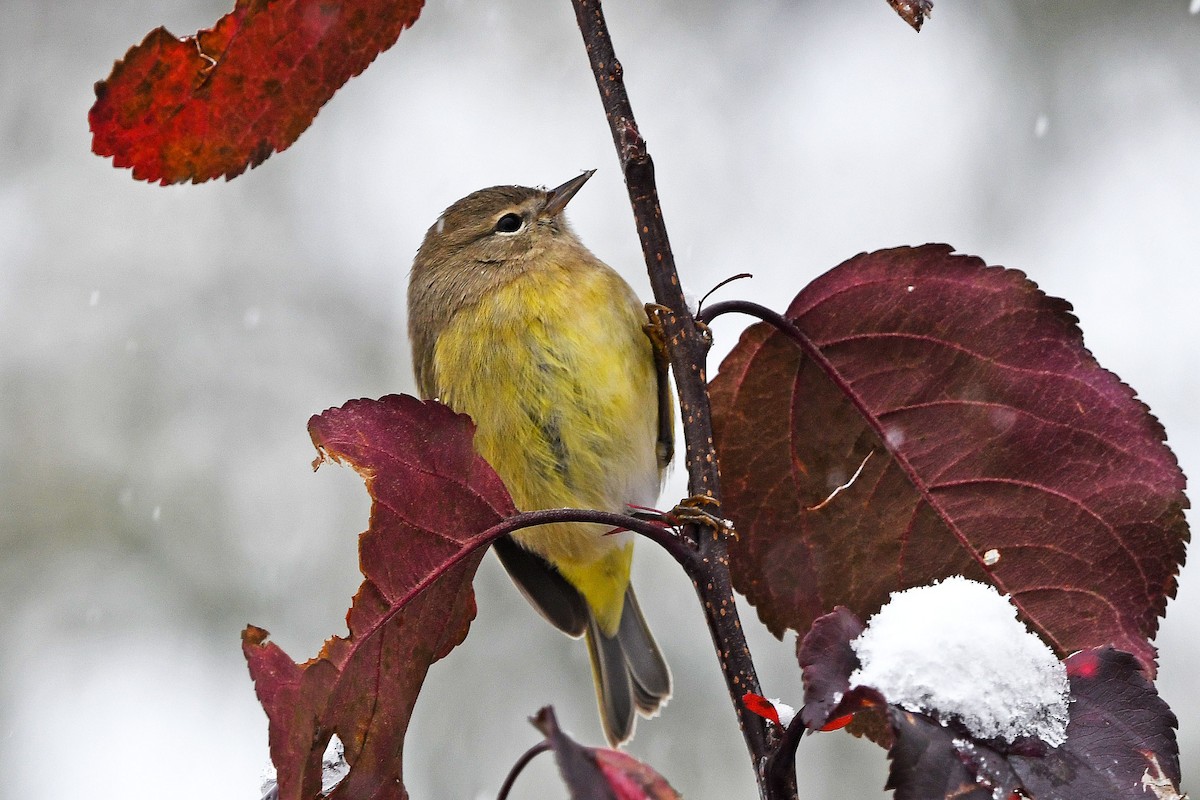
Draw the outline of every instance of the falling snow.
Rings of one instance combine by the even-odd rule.
[[[1046,114],[1042,113],[1037,116],[1035,121],[1034,132],[1036,138],[1043,138],[1046,134],[1048,132],[1050,123],[1049,118]]]

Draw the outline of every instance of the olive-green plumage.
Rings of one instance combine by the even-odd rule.
[[[476,447],[503,479],[519,509],[574,507],[624,512],[627,504],[650,505],[656,500],[672,450],[670,393],[644,328],[647,316],[630,286],[583,245],[567,225],[562,209],[591,175],[590,171],[550,191],[505,185],[477,191],[450,206],[428,231],[413,265],[409,286],[409,329],[419,391],[471,416],[476,424]],[[609,535],[606,526],[568,523],[530,528],[496,543],[496,552],[519,588],[546,618],[570,636],[587,636],[603,726],[608,740],[615,745],[631,737],[637,712],[652,716],[671,694],[670,672],[642,616],[629,582],[634,537],[627,533]]]

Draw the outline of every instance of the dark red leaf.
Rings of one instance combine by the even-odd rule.
[[[849,677],[861,664],[850,643],[863,632],[863,623],[845,607],[839,607],[817,619],[807,634],[797,642],[797,659],[803,671],[804,703],[799,713],[804,726],[811,730],[834,731],[852,724],[851,731],[855,736],[864,736],[885,747],[892,745],[892,735],[885,716],[886,699],[872,687],[850,686]]]
[[[845,607],[838,607],[834,611],[819,618],[797,646],[798,661],[803,671],[804,703],[800,713],[805,726],[811,729],[823,729],[831,720],[833,713],[850,690],[849,677],[860,664],[851,644],[864,630],[863,622]]]
[[[887,788],[894,788],[898,799],[1011,797],[1018,787],[1024,795],[1042,800],[1096,800],[1100,798],[1179,798],[1179,761],[1175,735],[1176,717],[1159,697],[1132,655],[1106,647],[1083,651],[1066,660],[1072,697],[1066,743],[1049,749],[1033,741],[1009,745],[975,740],[954,723],[946,724],[891,706],[890,713],[895,743],[890,752],[891,766]]]
[[[1150,639],[1176,583],[1188,539],[1182,476],[1158,422],[1117,377],[1099,367],[1087,351],[1067,302],[1047,297],[1019,271],[985,266],[978,258],[954,255],[945,244],[861,254],[814,281],[800,293],[786,314],[816,349],[807,355],[788,337],[763,324],[750,327],[710,385],[727,514],[735,523],[740,537],[730,548],[734,581],[773,632],[806,631],[817,617],[840,603],[865,619],[896,591],[956,573],[994,584],[1059,654],[1109,642],[1134,653],[1151,672],[1155,661]]]
[[[570,792],[571,800],[613,800],[614,793],[607,783],[589,748],[578,744],[560,729],[552,708],[544,707],[531,721],[545,736],[552,748],[562,777]]]
[[[542,708],[532,721],[547,738],[554,752],[559,768],[572,800],[680,800],[680,795],[654,770],[623,752],[606,748],[589,748],[576,743],[559,728],[552,709]]]
[[[827,726],[829,719],[870,706],[886,707],[890,724],[889,755],[891,762],[888,784],[898,800],[975,799],[1011,798],[1017,789],[1038,800],[1088,800],[1142,797],[1177,798],[1180,777],[1175,716],[1157,694],[1132,655],[1107,647],[1079,652],[1066,660],[1071,699],[1065,743],[1054,749],[1031,737],[1011,743],[979,739],[954,719],[937,720],[930,715],[911,712],[892,704],[875,689],[850,684],[849,677],[859,664],[848,644],[861,633],[861,624],[843,608],[820,619],[799,648],[806,688],[802,718],[809,729]],[[1151,784],[1156,791],[1142,795]]]
[[[113,157],[115,167],[132,167],[134,178],[165,184],[204,181],[221,176],[231,178],[291,145],[310,124],[318,111],[347,80],[363,71],[379,53],[394,44],[402,30],[412,25],[420,14],[424,0],[238,0],[233,11],[220,19],[213,28],[182,39],[159,27],[115,64],[111,75],[95,85],[97,100],[88,114],[95,154]]]
[[[1078,652],[1066,660],[1072,698],[1066,743],[1039,758],[1013,754],[1009,760],[1030,795],[1037,798],[1059,797],[1077,800],[1105,797],[1179,797],[1180,769],[1175,731],[1178,721],[1131,655],[1107,647]],[[1147,791],[1152,782],[1158,791]]]
[[[903,20],[912,26],[915,30],[920,31],[926,17],[932,15],[933,2],[929,0],[888,0],[889,4]]]
[[[500,479],[474,450],[471,420],[436,403],[391,395],[377,401],[359,400],[312,418],[308,427],[319,453],[317,464],[327,458],[349,464],[363,476],[372,499],[370,527],[360,538],[360,564],[365,578],[347,615],[349,637],[331,637],[316,658],[299,665],[266,638],[266,631],[250,626],[243,635],[243,648],[258,695],[269,719],[271,757],[277,770],[279,800],[308,800],[321,791],[321,756],[333,733],[341,737],[350,771],[329,797],[361,800],[405,798],[400,760],[406,727],[428,667],[463,641],[476,609],[470,582],[491,538],[482,533],[516,511]]]
[[[922,715],[908,712],[893,706],[890,711],[894,743],[889,752],[890,766],[886,788],[894,790],[895,800],[992,800],[1009,797],[1020,784],[1005,756],[984,743],[973,741],[954,728],[945,726]]]

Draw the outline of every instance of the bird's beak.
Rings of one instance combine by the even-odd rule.
[[[548,217],[554,217],[563,211],[567,204],[594,173],[594,169],[585,172],[574,178],[551,190],[547,194],[547,200],[542,215]]]

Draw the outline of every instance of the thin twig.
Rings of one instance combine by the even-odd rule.
[[[709,297],[723,287],[735,281],[748,278],[753,278],[752,273],[741,273],[725,278],[712,287],[697,303],[697,316]]]
[[[720,487],[705,369],[709,340],[690,313],[677,274],[656,189],[653,164],[634,117],[599,0],[572,0],[622,169],[658,310],[657,321],[661,324],[677,388],[684,429],[685,457],[690,495],[710,501],[709,512],[719,509]],[[728,563],[727,543],[724,532],[688,524],[684,533],[697,542],[698,558],[683,563],[696,588],[763,797],[768,797],[762,770],[771,749],[765,721],[748,710],[740,700],[746,692],[762,693],[735,605]],[[771,799],[789,796],[772,794]]]

